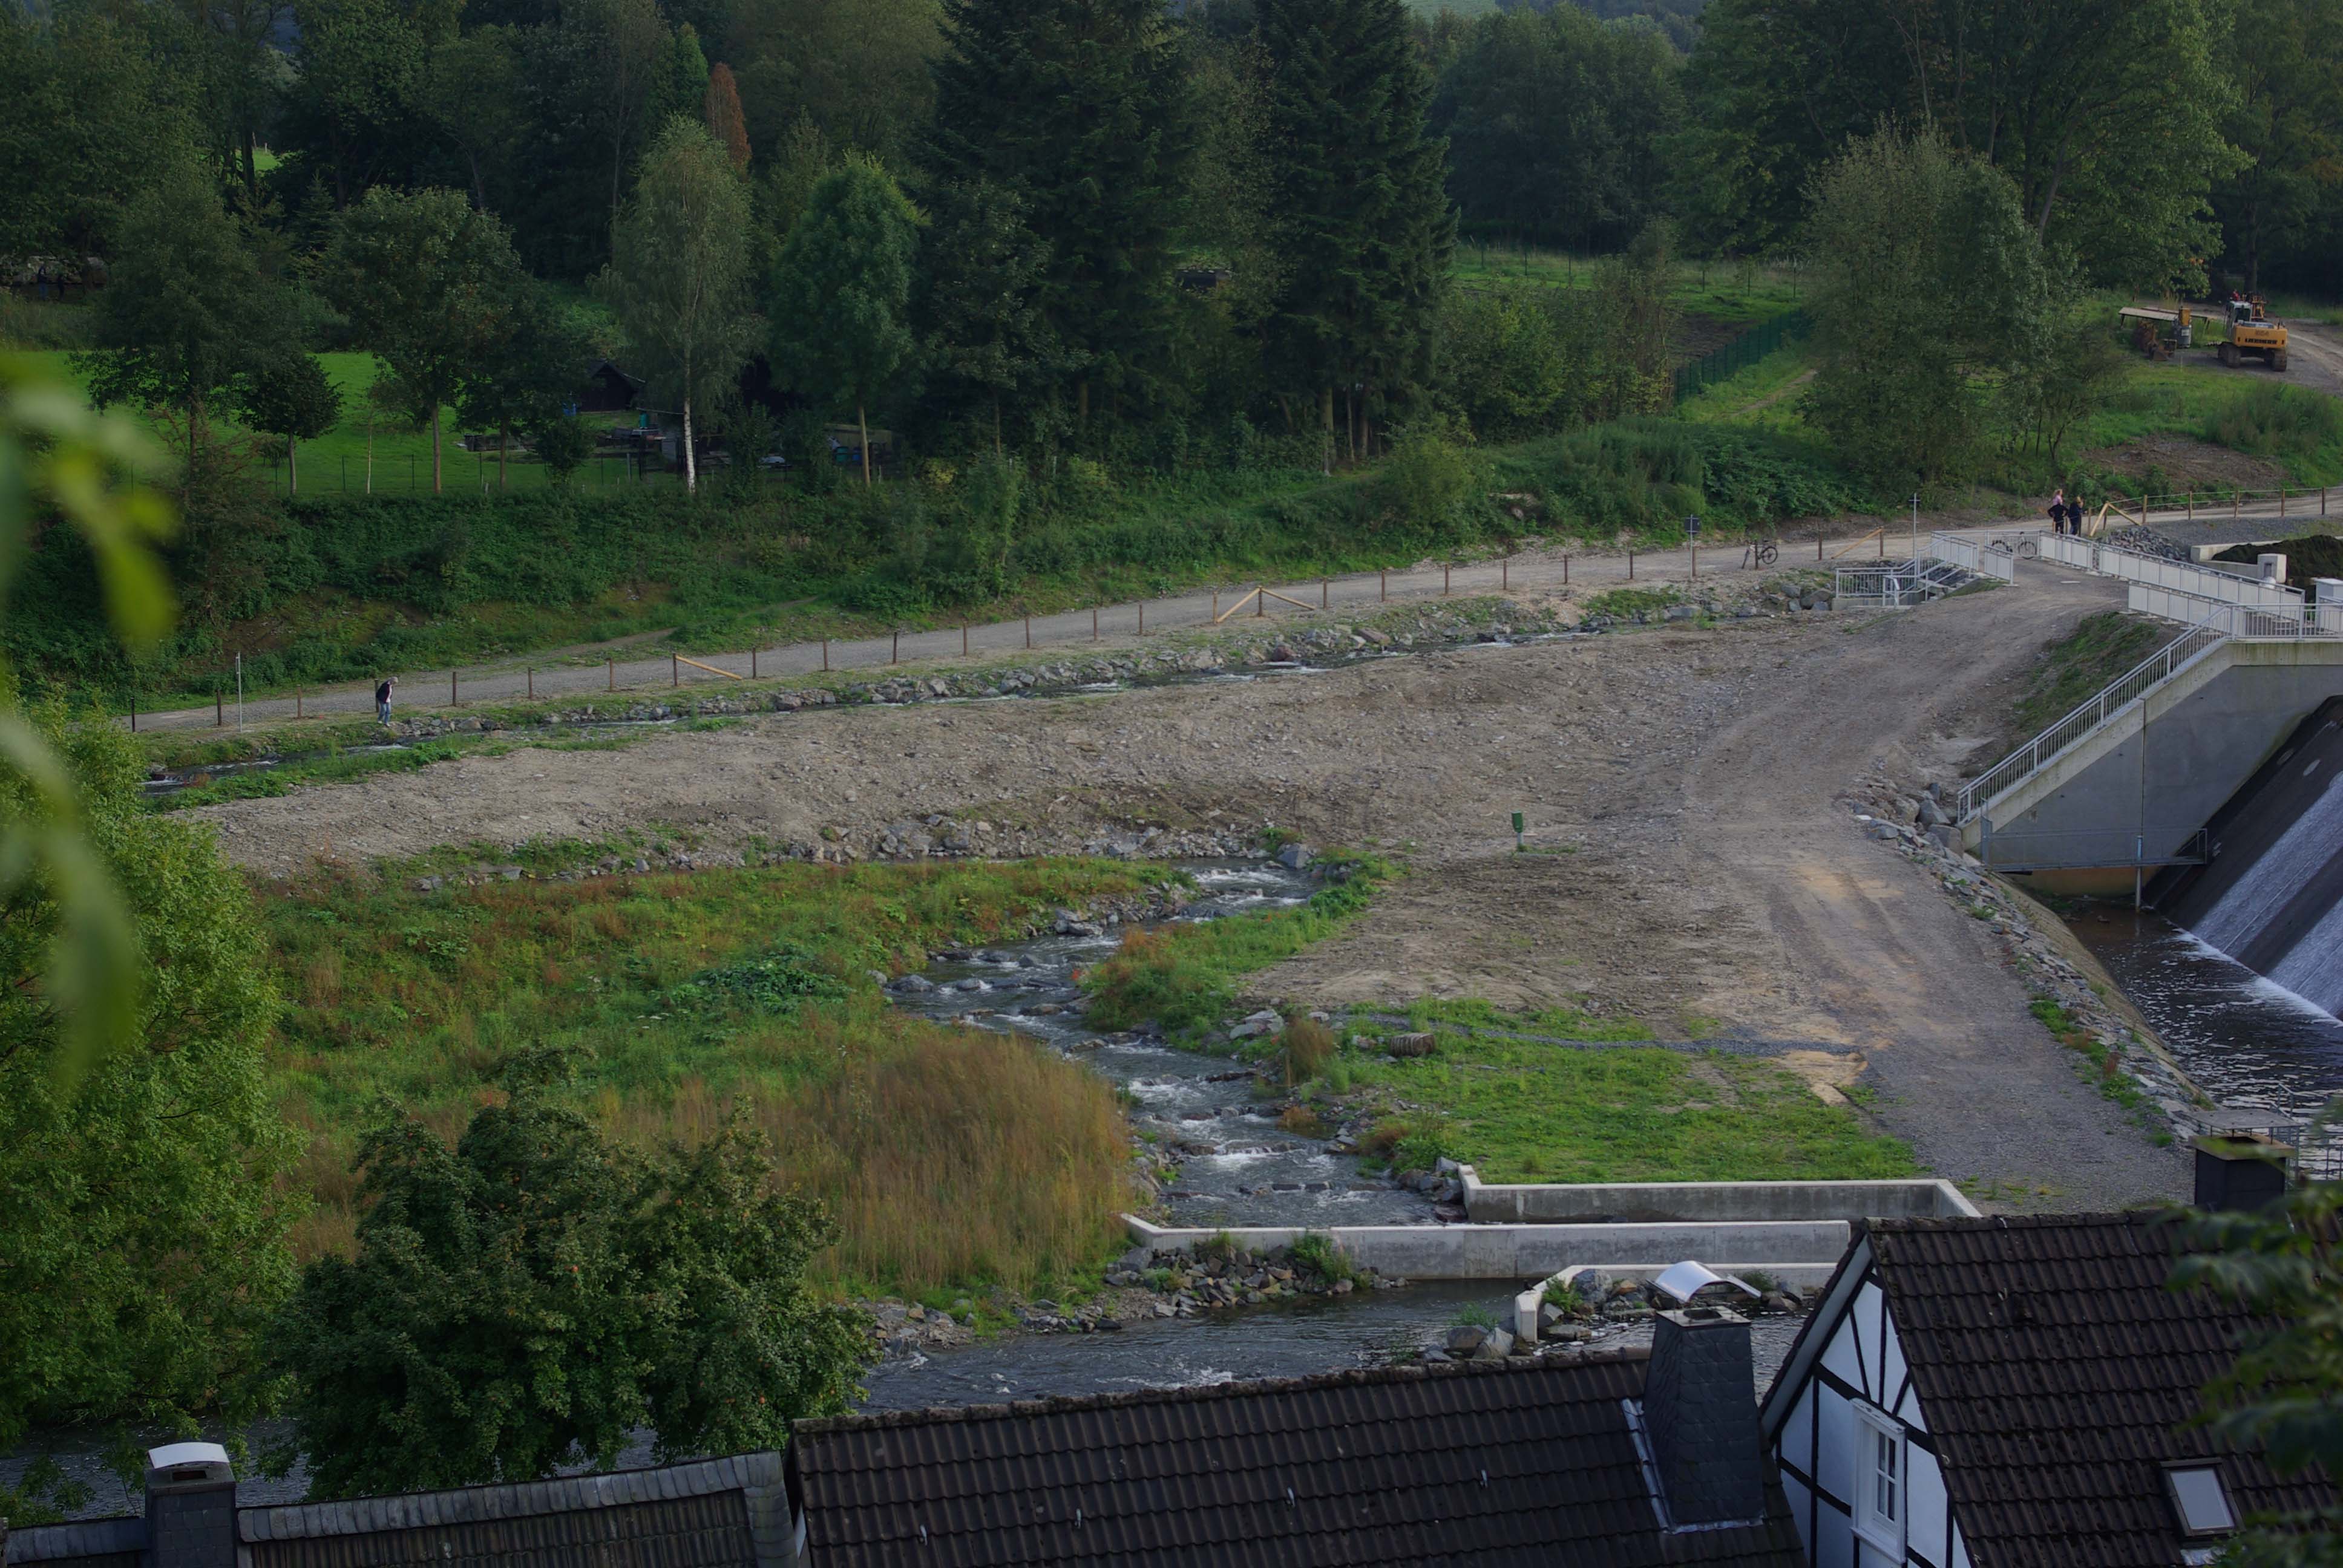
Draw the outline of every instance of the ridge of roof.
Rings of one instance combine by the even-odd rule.
[[[2136,1226],[2165,1222],[2166,1215],[2155,1208],[2127,1211],[2075,1213],[2002,1214],[1974,1216],[1947,1216],[1871,1218],[1861,1222],[1870,1233],[1934,1232],[2100,1228],[2126,1225]]]
[[[1345,1387],[1370,1386],[1455,1377],[1536,1375],[1581,1367],[1648,1361],[1649,1346],[1632,1346],[1486,1362],[1416,1363],[1288,1377],[1235,1381],[1214,1384],[1118,1391],[1105,1393],[1051,1396],[1043,1399],[806,1419],[792,1422],[792,1435],[815,1436],[956,1422],[1017,1420],[1038,1414],[1097,1411],[1173,1402],[1193,1402]]]
[[[236,1510],[238,1536],[246,1543],[363,1533],[408,1528],[423,1523],[441,1524],[513,1519],[697,1497],[781,1484],[781,1460],[777,1451],[761,1452],[674,1464],[538,1480],[334,1501],[241,1506]]]

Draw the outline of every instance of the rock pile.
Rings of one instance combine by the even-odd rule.
[[[1193,1317],[1210,1312],[1307,1297],[1342,1296],[1360,1291],[1400,1288],[1406,1281],[1384,1278],[1371,1268],[1348,1268],[1331,1274],[1310,1257],[1297,1257],[1291,1246],[1256,1254],[1235,1250],[1206,1256],[1178,1250],[1157,1250],[1146,1254],[1143,1265],[1135,1257],[1107,1276],[1107,1283],[1129,1292],[1146,1292],[1145,1309],[1158,1318]]]

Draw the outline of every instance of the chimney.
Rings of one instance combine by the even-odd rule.
[[[186,1442],[150,1450],[146,1482],[146,1568],[236,1568],[236,1479],[226,1452],[216,1442]]]
[[[1645,1375],[1643,1414],[1662,1495],[1673,1523],[1682,1526],[1756,1519],[1765,1513],[1762,1442],[1755,1391],[1749,1322],[1731,1310],[1689,1306],[1657,1313],[1654,1343]]]
[[[2230,1132],[2202,1135],[2195,1140],[2194,1206],[2210,1211],[2252,1212],[2281,1200],[2288,1187],[2288,1162],[2295,1150],[2257,1132]]]

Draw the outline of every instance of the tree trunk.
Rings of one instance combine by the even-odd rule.
[[[508,451],[509,444],[510,424],[508,419],[500,422],[498,428],[499,446],[498,490],[502,494],[507,488]]]
[[[435,495],[442,491],[441,411],[435,402],[432,417],[432,443],[434,483],[433,488]]]
[[[1087,427],[1090,402],[1090,383],[1085,376],[1078,381],[1078,427]]]
[[[858,427],[860,442],[860,452],[862,471],[867,488],[872,484],[871,464],[866,410],[863,404],[858,399]]]
[[[683,457],[688,495],[696,495],[696,463],[693,450],[691,405],[690,399],[688,395],[682,401],[683,429],[682,434]]]
[[[367,426],[367,442],[365,466],[365,493],[371,495],[371,479],[374,453],[374,415],[370,405]]]
[[[993,431],[995,439],[996,456],[1001,456],[1003,451],[1001,415],[1001,399],[997,393],[991,398]]]
[[[288,463],[288,496],[297,497],[297,451],[296,439],[288,433],[287,441]]]
[[[1331,463],[1334,447],[1333,388],[1329,385],[1321,388],[1321,419],[1323,437],[1325,457],[1321,469],[1331,476]]]

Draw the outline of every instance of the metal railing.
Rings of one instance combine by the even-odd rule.
[[[2026,780],[2104,725],[2107,720],[2226,640],[2231,634],[2208,619],[2197,623],[1996,764],[1993,768],[1965,785],[1956,799],[1956,822],[1970,822],[1996,799]],[[2232,611],[2239,607],[2211,605],[2212,611]]]
[[[2132,582],[2127,588],[2127,609],[2194,626],[2206,625],[2217,628],[2225,637],[2251,640],[2298,640],[2343,636],[2343,604],[2316,605],[2297,598],[2289,603],[2238,603],[2147,583]]]
[[[1834,603],[1837,608],[1910,608],[1948,593],[1967,580],[1969,574],[1956,563],[1925,558],[1884,566],[1840,567],[1835,573]]]
[[[2173,559],[2070,535],[2053,534],[2041,537],[2036,544],[2040,557],[2101,575],[2172,590],[2203,599],[2238,604],[2299,608],[2304,601],[2304,593],[2284,584],[2267,582],[2258,578]]]
[[[1955,565],[1973,575],[2015,583],[2017,555],[2015,548],[2000,541],[1981,544],[1940,531],[1930,534],[1929,552],[1936,558]]]
[[[2343,1128],[2328,1120],[2308,1123],[2288,1123],[2258,1126],[2224,1126],[2218,1130],[2219,1135],[2233,1136],[2250,1134],[2262,1136],[2294,1151],[2287,1161],[2290,1186],[2305,1181],[2330,1181],[2343,1180]]]

